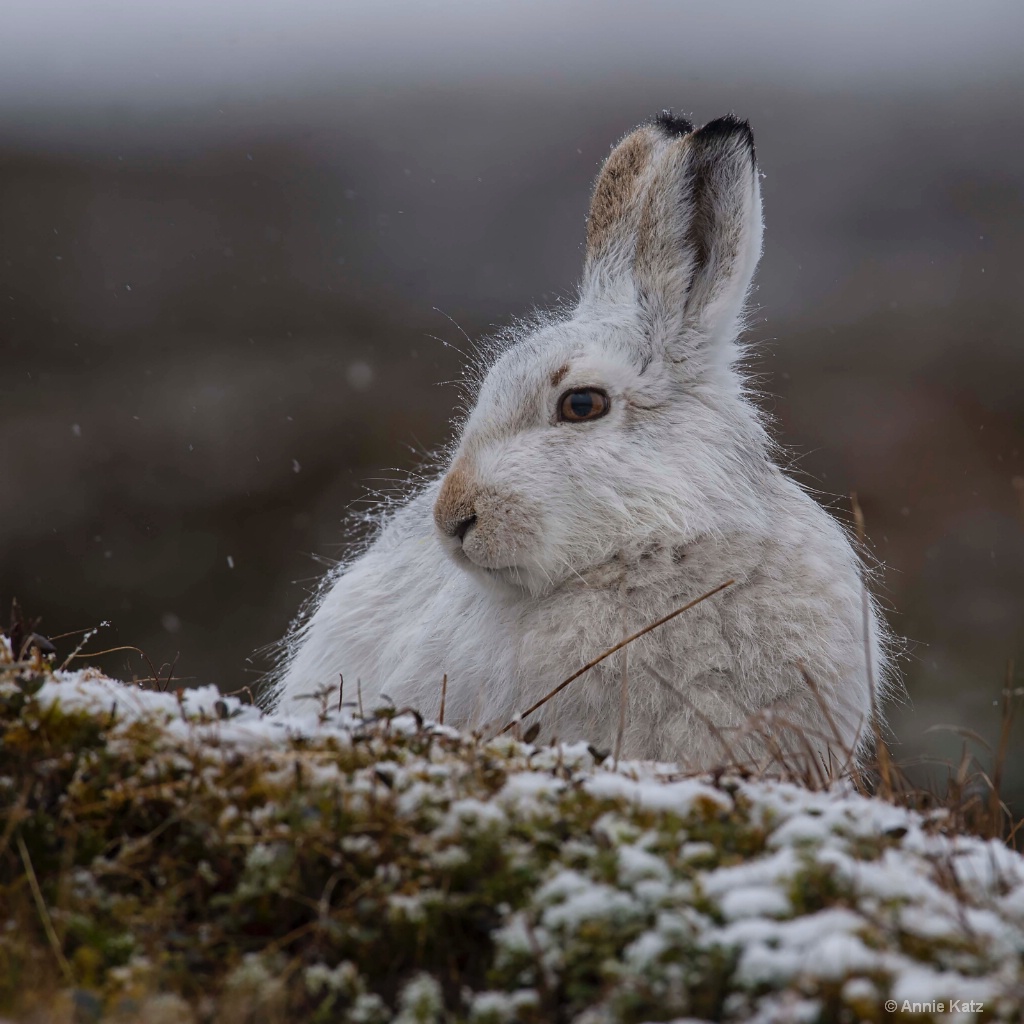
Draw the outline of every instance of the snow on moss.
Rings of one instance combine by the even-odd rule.
[[[361,720],[350,709],[271,719],[210,687],[168,694],[134,689],[92,673],[0,668],[0,949],[0,1013],[33,1019],[148,1020],[160,1011],[188,1021],[504,1022],[780,1021],[1019,1020],[1024,997],[1024,859],[1001,843],[944,832],[941,818],[927,818],[844,787],[818,792],[778,781],[725,777],[681,778],[671,765],[599,764],[585,746],[537,748],[506,738],[487,742],[385,708]],[[950,999],[984,1004],[982,1013],[948,1014]]]

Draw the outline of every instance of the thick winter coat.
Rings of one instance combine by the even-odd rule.
[[[731,579],[732,585],[628,645],[573,682],[523,722],[541,724],[539,739],[585,740],[628,757],[679,761],[697,768],[748,757],[765,763],[782,754],[844,761],[871,736],[872,687],[878,693],[888,673],[881,628],[864,590],[863,570],[848,537],[835,520],[773,462],[774,449],[744,384],[739,340],[744,303],[762,246],[761,198],[752,132],[746,123],[727,116],[699,128],[666,113],[628,135],[607,157],[595,186],[588,221],[585,265],[578,303],[568,316],[547,320],[503,345],[483,371],[474,406],[454,443],[446,471],[386,518],[366,552],[330,576],[315,608],[289,640],[287,660],[273,699],[278,711],[309,707],[309,695],[344,678],[349,699],[360,689],[365,707],[388,699],[436,718],[446,675],[446,723],[495,731],[618,641]]]

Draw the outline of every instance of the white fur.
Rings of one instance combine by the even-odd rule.
[[[871,678],[879,693],[888,674],[881,627],[870,604],[865,643],[863,569],[841,526],[771,461],[773,450],[737,366],[742,308],[761,247],[760,194],[749,128],[725,118],[695,133],[658,139],[632,199],[595,258],[589,258],[578,305],[567,318],[548,321],[505,345],[486,372],[449,464],[478,520],[461,543],[446,527],[454,509],[448,494],[435,509],[445,475],[429,483],[385,520],[368,550],[330,577],[317,607],[289,640],[287,662],[272,700],[278,711],[310,706],[306,696],[345,677],[346,699],[355,700],[357,684],[368,709],[386,697],[435,718],[447,674],[446,723],[462,727],[499,728],[608,647],[731,578],[734,585],[631,644],[574,682],[524,724],[542,723],[541,739],[580,740],[611,750],[620,727],[620,694],[627,688],[622,756],[679,761],[702,769],[741,753],[764,761],[778,745],[790,752],[807,744],[823,757],[858,750],[870,736]],[[558,398],[572,387],[601,387],[611,398],[610,412],[591,423],[558,422]],[[754,714],[771,740],[743,729]],[[646,248],[635,251],[647,224]]]

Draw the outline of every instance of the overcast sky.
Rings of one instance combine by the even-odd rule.
[[[0,110],[120,103],[148,105],[258,96],[305,88],[319,80],[353,77],[400,85],[416,79],[455,80],[515,74],[543,75],[553,83],[656,71],[819,82],[840,87],[892,84],[895,78],[919,85],[995,79],[1012,73],[1021,60],[1024,14],[1022,0],[756,0],[689,3],[684,0],[434,0],[6,0],[0,37]]]

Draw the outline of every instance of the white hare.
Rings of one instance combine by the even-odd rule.
[[[367,708],[389,700],[437,716],[445,674],[447,725],[499,728],[615,643],[730,579],[732,585],[627,646],[573,682],[523,723],[541,723],[540,739],[583,740],[631,758],[671,760],[702,769],[742,755],[764,762],[781,751],[846,756],[871,735],[872,686],[880,693],[887,671],[883,630],[864,596],[861,565],[841,526],[772,462],[773,447],[746,389],[737,335],[762,239],[761,193],[750,125],[729,115],[698,128],[666,112],[629,134],[608,156],[595,185],[587,225],[585,268],[578,303],[568,316],[551,318],[501,345],[483,376],[445,472],[385,518],[366,552],[328,578],[315,610],[288,640],[288,659],[271,701],[279,711],[311,709],[307,695],[344,677],[347,698],[355,699],[357,680]]]

